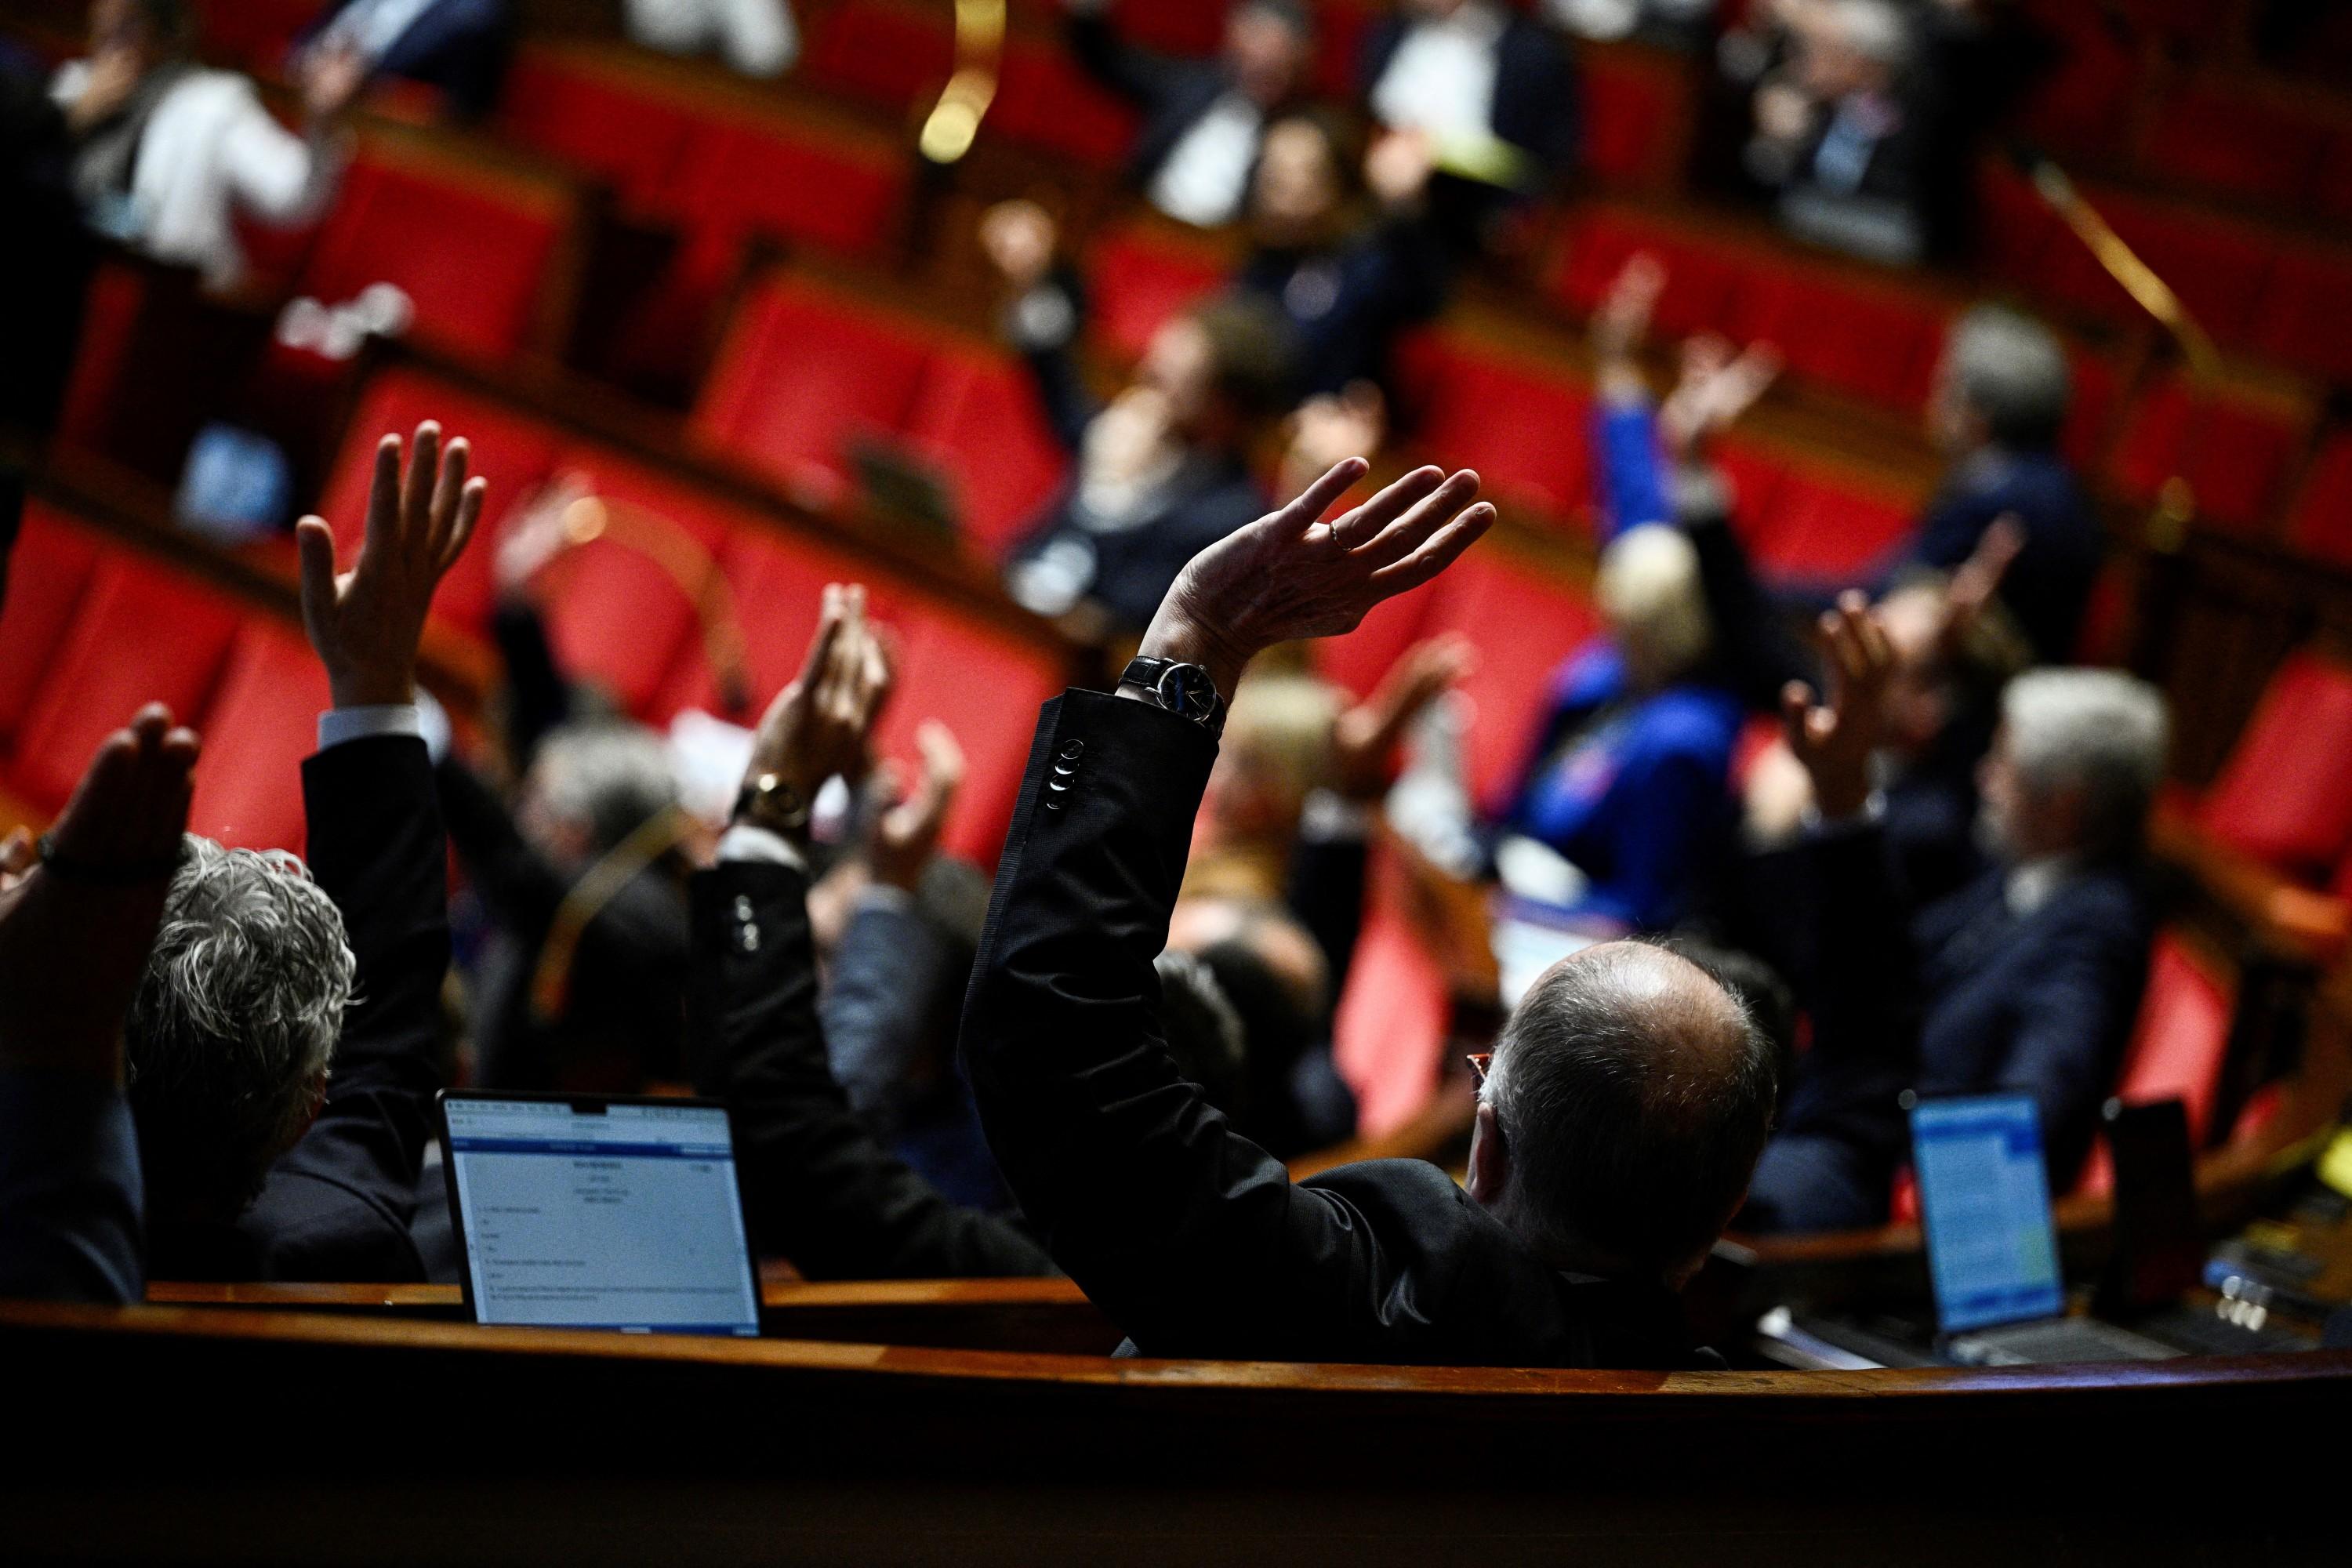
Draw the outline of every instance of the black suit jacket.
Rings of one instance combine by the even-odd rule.
[[[479,118],[494,107],[510,51],[513,23],[506,0],[435,0],[397,37],[375,64],[376,72],[425,84],[443,92],[455,112],[467,119]],[[307,43],[355,0],[335,0],[301,36]]]
[[[1216,744],[1196,725],[1140,702],[1076,690],[1045,705],[1006,847],[965,1013],[961,1048],[985,1126],[1008,1183],[1055,1258],[1146,1354],[1381,1363],[1664,1366],[1694,1362],[1674,1299],[1661,1289],[1582,1279],[1561,1273],[1523,1246],[1433,1164],[1387,1160],[1347,1166],[1298,1184],[1181,1077],[1162,1041],[1155,970]]]
[[[425,745],[414,737],[384,736],[352,741],[319,752],[303,763],[310,869],[342,913],[357,967],[354,996],[333,1058],[325,1106],[306,1135],[272,1167],[259,1198],[231,1226],[156,1225],[150,1234],[151,1278],[411,1282],[426,1278],[425,1266],[409,1235],[424,1154],[431,1138],[442,984],[449,959],[445,840]]]
[[[1069,15],[1065,23],[1066,42],[1074,57],[1088,76],[1139,109],[1144,121],[1129,155],[1128,175],[1138,184],[1148,184],[1182,138],[1234,83],[1221,60],[1170,57],[1133,45],[1122,37],[1108,16],[1097,12]]]
[[[1496,71],[1489,123],[1493,134],[1531,154],[1541,166],[1547,183],[1569,172],[1576,158],[1580,131],[1576,76],[1567,50],[1549,27],[1513,10],[1496,43]],[[1359,81],[1367,96],[1380,81],[1413,24],[1402,11],[1391,9],[1366,34]]]
[[[817,976],[805,906],[807,878],[793,868],[765,863],[725,862],[695,877],[691,886],[692,959],[688,1004],[688,1048],[698,1092],[726,1100],[732,1114],[747,1211],[756,1246],[787,1258],[809,1279],[1051,1275],[1053,1261],[1023,1231],[994,1215],[954,1205],[882,1146],[832,1076],[817,1007]]]

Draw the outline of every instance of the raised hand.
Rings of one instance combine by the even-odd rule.
[[[1825,819],[1850,818],[1864,810],[1870,795],[1870,763],[1884,729],[1886,686],[1895,660],[1891,643],[1863,595],[1851,591],[1820,618],[1817,634],[1828,686],[1827,703],[1816,703],[1812,690],[1801,682],[1790,682],[1782,691],[1784,729],[1789,748],[1811,778],[1816,806]]]
[[[1475,500],[1479,480],[1475,472],[1425,467],[1411,472],[1328,524],[1321,516],[1368,472],[1362,458],[1349,458],[1334,466],[1289,503],[1204,549],[1187,564],[1167,594],[1142,643],[1143,654],[1204,665],[1222,693],[1232,694],[1249,658],[1274,644],[1349,632],[1379,603],[1433,580],[1492,526],[1494,508]]]
[[[1638,251],[1624,262],[1592,316],[1587,329],[1595,358],[1604,363],[1625,361],[1636,352],[1646,337],[1653,312],[1668,279],[1666,270],[1654,256]]]
[[[1662,440],[1676,462],[1686,462],[1700,455],[1706,443],[1741,417],[1769,388],[1782,369],[1783,360],[1778,349],[1768,343],[1753,343],[1736,354],[1726,339],[1703,333],[1685,342],[1678,384],[1659,407],[1658,425]]]
[[[119,1084],[123,1074],[121,1038],[123,1021],[155,936],[187,820],[199,742],[194,731],[173,726],[169,710],[152,703],[103,742],[53,829],[42,841],[41,858],[0,889],[0,1062],[89,1073]],[[27,858],[12,839],[9,864],[21,868]]]
[[[775,698],[758,727],[748,777],[754,781],[769,774],[794,792],[804,806],[828,779],[837,775],[856,781],[866,771],[869,736],[889,693],[894,673],[881,641],[866,619],[866,592],[862,585],[828,584],[824,592],[820,620],[800,672]]]
[[[413,702],[416,653],[434,592],[473,533],[483,506],[486,481],[466,477],[469,447],[461,437],[442,448],[439,425],[428,420],[416,427],[410,467],[403,479],[400,437],[387,434],[379,444],[362,542],[352,571],[337,575],[333,531],[321,518],[308,515],[298,524],[303,619],[310,641],[326,669],[336,708]]]
[[[926,721],[919,728],[915,738],[921,755],[921,776],[898,802],[877,818],[866,847],[866,859],[875,880],[913,891],[933,855],[966,769],[965,756],[950,729],[936,721]],[[897,794],[895,778],[888,781],[891,795]]]
[[[1944,616],[1937,633],[1937,648],[1946,658],[1957,653],[1971,634],[1998,593],[2000,583],[2024,546],[2025,539],[2021,519],[2014,512],[2003,512],[1987,528],[1969,559],[1953,572],[1947,590]]]
[[[1377,798],[1387,786],[1391,759],[1402,734],[1433,700],[1469,673],[1477,661],[1475,647],[1459,634],[1449,634],[1422,641],[1407,651],[1366,700],[1341,713],[1334,724],[1332,740],[1335,787],[1350,800],[1368,801]]]

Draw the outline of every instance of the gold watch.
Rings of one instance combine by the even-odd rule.
[[[811,818],[811,804],[795,786],[772,771],[748,776],[734,805],[732,821],[755,826],[789,836],[805,834]]]

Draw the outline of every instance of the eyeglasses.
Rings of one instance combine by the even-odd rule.
[[[1464,1058],[1473,1074],[1474,1087],[1482,1089],[1489,1075],[1494,1056],[1493,1052],[1467,1053]]]

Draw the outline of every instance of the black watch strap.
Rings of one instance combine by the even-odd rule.
[[[1149,656],[1137,656],[1128,664],[1118,684],[1143,691],[1160,708],[1200,724],[1213,735],[1222,735],[1227,710],[1224,698],[1202,666]]]

